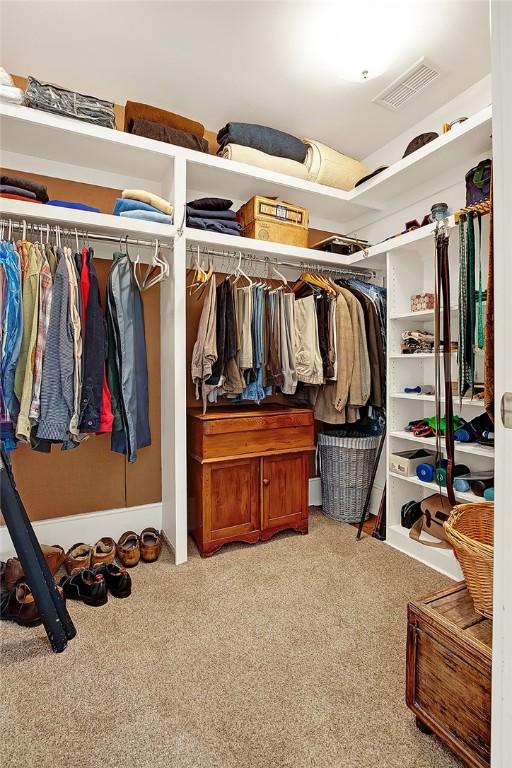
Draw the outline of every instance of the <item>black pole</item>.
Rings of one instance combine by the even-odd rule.
[[[386,486],[385,484],[382,494],[376,523],[374,528],[372,532],[372,536],[380,541],[384,541],[386,538]]]
[[[64,651],[69,639],[76,635],[76,630],[64,604],[40,547],[27,514],[15,485],[7,454],[2,447],[0,458],[0,490],[1,510],[27,582],[32,592],[54,653]]]
[[[356,541],[361,538],[363,527],[370,502],[371,494],[382,452],[386,437],[386,425],[385,423],[374,463],[371,476],[366,495],[356,536]]]

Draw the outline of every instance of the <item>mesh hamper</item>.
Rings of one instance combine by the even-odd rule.
[[[349,523],[359,522],[364,504],[378,445],[381,436],[351,437],[343,437],[327,433],[318,435],[318,451],[320,466],[322,497],[322,512],[328,517],[337,521]]]

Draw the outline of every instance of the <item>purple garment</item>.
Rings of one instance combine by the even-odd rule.
[[[0,184],[0,193],[4,193],[16,195],[27,198],[35,200],[37,199],[35,193],[30,190],[8,184]]]

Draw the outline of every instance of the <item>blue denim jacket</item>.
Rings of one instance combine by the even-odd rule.
[[[0,245],[0,262],[4,270],[6,279],[5,288],[5,297],[2,321],[2,344],[0,368],[0,438],[4,441],[4,445],[7,450],[11,450],[17,446],[14,437],[13,421],[18,417],[19,404],[14,391],[14,383],[15,371],[20,351],[23,328],[23,321],[21,297],[21,274],[18,254],[12,242],[2,241]]]

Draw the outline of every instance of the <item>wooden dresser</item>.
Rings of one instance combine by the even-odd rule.
[[[408,605],[406,702],[416,715],[416,724],[424,733],[435,732],[470,768],[488,768],[490,762],[492,622],[475,612],[472,601],[464,582]]]
[[[234,541],[254,542],[268,539],[280,530],[294,529],[302,533],[308,533],[308,488],[310,453],[315,447],[313,412],[309,409],[274,406],[212,407],[204,416],[198,408],[188,412],[188,489],[189,529],[193,535],[202,556],[209,556],[226,543]]]

